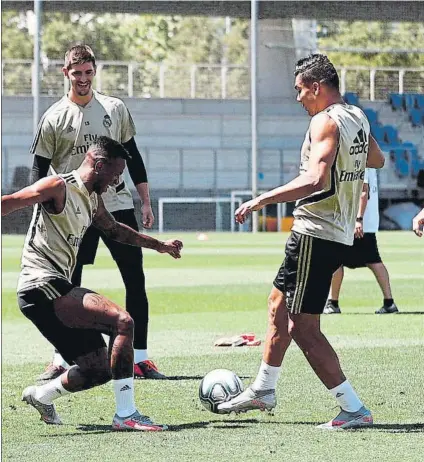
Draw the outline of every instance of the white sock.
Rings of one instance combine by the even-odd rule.
[[[251,387],[257,390],[271,390],[269,389],[275,390],[280,373],[281,369],[281,366],[275,367],[276,366],[271,366],[266,363],[262,359],[261,365],[256,378]]]
[[[348,412],[355,412],[359,410],[363,405],[363,404],[359,398],[351,385],[348,380],[347,380],[338,386],[334,388],[329,390],[336,399],[339,406],[344,410]]]
[[[133,377],[129,377],[124,379],[112,380],[113,385],[115,394],[116,404],[116,414],[120,417],[126,417],[132,415],[136,410],[135,402],[134,397],[134,381]]]
[[[134,349],[134,363],[137,364],[148,359],[148,355],[147,350]]]
[[[52,361],[54,366],[61,366],[65,368],[65,369],[69,369],[70,366],[69,365],[58,352],[55,351],[53,359],[53,361]]]
[[[53,400],[66,395],[70,394],[71,392],[65,389],[62,384],[61,380],[61,376],[44,385],[36,387],[35,398],[39,401],[44,404],[52,404]]]

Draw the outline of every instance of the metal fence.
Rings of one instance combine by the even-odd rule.
[[[250,99],[250,78],[248,66],[237,65],[203,64],[175,65],[148,63],[141,64],[132,62],[108,61],[99,61],[95,85],[98,90],[121,97],[156,98],[192,98],[215,99]],[[358,93],[360,98],[375,101],[386,100],[389,93],[424,93],[424,68],[406,68],[384,67],[372,68],[357,66],[339,68],[342,93],[349,91]],[[32,94],[32,78],[34,69],[32,60],[17,60],[7,59],[2,61],[2,96],[27,96]],[[41,94],[47,96],[61,96],[68,91],[68,80],[61,77],[62,61],[46,60],[42,67]]]

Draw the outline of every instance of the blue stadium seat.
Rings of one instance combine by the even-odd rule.
[[[408,111],[416,106],[416,95],[414,94],[404,94],[403,97],[403,108]]]
[[[403,95],[396,93],[390,93],[389,96],[389,103],[391,106],[393,110],[402,110],[403,108]]]
[[[359,103],[359,99],[357,94],[352,92],[346,92],[344,95],[344,99],[347,104],[350,104],[358,106],[360,105]]]
[[[377,124],[378,124],[378,114],[375,110],[368,108],[363,110],[365,111],[364,112],[367,117],[370,124],[370,125]]]
[[[382,127],[384,131],[384,139],[390,144],[398,144],[399,142],[398,133],[396,128],[391,125],[386,125]]]
[[[423,125],[424,121],[424,109],[411,108],[409,111],[409,118],[413,126],[416,127]]]
[[[416,107],[424,111],[424,95],[422,94],[417,94],[415,98],[416,102]]]
[[[378,125],[371,125],[371,133],[372,135],[379,144],[384,143],[385,143],[385,133],[384,128]]]
[[[404,159],[396,159],[395,164],[395,169],[398,176],[403,177],[407,177],[409,174],[409,167],[408,162]]]

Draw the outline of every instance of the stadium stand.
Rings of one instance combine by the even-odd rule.
[[[411,177],[415,181],[421,170],[424,170],[424,159],[419,154],[419,149],[424,147],[424,134],[423,130],[424,122],[424,95],[416,94],[409,94],[389,93],[387,102],[379,103],[368,101],[360,101],[356,93],[345,93],[344,98],[350,104],[355,104],[363,108],[371,126],[371,131],[389,160],[390,168],[385,167],[382,172],[387,187],[391,186],[395,189],[407,187],[406,181]],[[414,131],[418,127],[418,131]]]

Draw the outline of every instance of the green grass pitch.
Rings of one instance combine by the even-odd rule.
[[[267,317],[266,302],[273,278],[283,258],[286,234],[208,234],[209,241],[198,241],[195,234],[174,234],[185,242],[182,260],[176,261],[150,251],[145,251],[145,267],[151,311],[149,337],[149,352],[162,371],[175,379],[161,382],[142,381],[136,382],[136,400],[142,412],[170,426],[170,431],[160,434],[114,433],[109,430],[115,406],[111,384],[55,401],[64,425],[59,427],[48,426],[38,420],[38,413],[20,401],[22,389],[32,383],[50,359],[52,347],[21,314],[17,305],[15,292],[23,236],[3,236],[2,251],[2,460],[33,461],[110,461],[125,460],[166,461],[254,461],[327,462],[375,460],[388,462],[421,461],[424,451],[424,241],[415,237],[412,232],[382,232],[378,235],[380,251],[390,273],[393,293],[402,314],[381,316],[372,313],[381,306],[382,295],[369,269],[347,270],[340,301],[343,315],[322,317],[323,329],[338,352],[344,371],[364,402],[373,412],[376,426],[359,431],[325,432],[314,427],[338,414],[336,403],[313,373],[297,346],[290,346],[284,362],[277,392],[278,404],[274,416],[255,411],[241,416],[219,416],[204,410],[198,399],[198,386],[202,375],[215,368],[233,369],[247,384],[254,380],[261,358],[262,347],[214,348],[213,341],[220,336],[252,332],[264,340]],[[83,283],[123,305],[124,291],[120,277],[106,249],[101,247],[95,266],[85,269]]]

